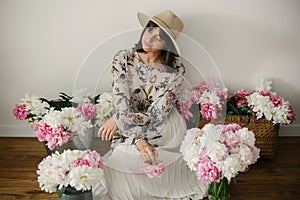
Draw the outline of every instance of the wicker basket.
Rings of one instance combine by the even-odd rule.
[[[225,124],[236,123],[242,126],[247,128],[253,132],[256,138],[256,140],[255,144],[260,150],[260,157],[270,159],[274,158],[276,150],[278,139],[279,128],[280,128],[279,124],[273,125],[272,122],[264,118],[259,119],[257,120],[255,114],[251,108],[250,110],[251,114],[250,119],[246,116],[240,115],[230,115],[226,116],[225,120]],[[247,100],[244,96],[237,94],[231,95],[228,99],[235,97],[237,97],[243,99],[247,102]]]
[[[202,129],[206,124],[210,123],[210,121],[205,119],[200,119],[199,121],[198,128]]]

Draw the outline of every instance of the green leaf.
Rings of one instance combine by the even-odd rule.
[[[237,182],[235,177],[233,177],[232,180],[235,185]]]
[[[242,109],[241,107],[241,112],[246,113],[247,113],[248,109],[249,108],[244,107]]]
[[[63,100],[70,101],[68,100],[72,99],[72,97],[63,92],[60,92],[59,97],[63,99]]]
[[[247,104],[242,104],[241,103],[240,108],[248,108]]]
[[[64,186],[62,189],[57,189],[57,193],[59,197],[59,199],[62,195],[62,193],[63,195],[66,189]]]
[[[96,105],[96,103],[99,99],[101,95],[102,94],[99,94],[95,96],[94,98],[94,102]]]
[[[44,98],[38,98],[43,102],[47,102],[49,104],[50,101]]]
[[[228,111],[227,114],[230,115],[234,115],[234,111]]]

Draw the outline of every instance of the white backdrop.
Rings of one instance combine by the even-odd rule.
[[[19,103],[20,99],[26,94],[43,96],[49,98],[54,98],[61,92],[71,93],[74,87],[80,87],[85,84],[91,84],[96,91],[103,88],[103,84],[109,86],[110,80],[109,73],[102,74],[99,78],[99,72],[109,68],[108,64],[117,50],[127,46],[136,40],[134,36],[129,40],[119,40],[116,46],[108,46],[101,59],[108,63],[103,65],[87,65],[94,69],[89,71],[85,66],[97,47],[104,44],[112,38],[126,35],[127,31],[135,30],[141,28],[135,15],[139,10],[149,15],[153,15],[167,9],[171,9],[183,20],[185,25],[183,33],[205,48],[215,63],[226,87],[233,91],[241,88],[252,90],[257,79],[262,77],[272,79],[273,87],[278,94],[291,102],[296,112],[297,119],[291,126],[281,127],[280,135],[300,135],[300,121],[298,115],[300,111],[300,84],[298,76],[300,71],[300,0],[228,0],[224,1],[210,0],[191,0],[187,1],[177,0],[111,0],[107,1],[85,0],[29,0],[25,1],[17,0],[0,0],[0,101],[0,136],[34,136],[33,131],[25,121],[16,120],[11,111],[15,103]]]

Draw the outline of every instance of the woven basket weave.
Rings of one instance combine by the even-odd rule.
[[[254,134],[256,139],[255,145],[260,149],[260,157],[270,159],[274,158],[276,150],[278,139],[279,128],[280,128],[279,124],[273,125],[271,121],[267,120],[266,118],[256,119],[256,116],[252,109],[250,108],[251,115],[249,120],[248,116],[240,115],[230,115],[226,116],[225,120],[225,124],[236,123],[251,130]],[[229,100],[230,98],[237,97],[243,99],[247,103],[247,99],[243,96],[238,94],[234,94],[227,99]]]
[[[200,119],[199,121],[198,128],[202,129],[206,124],[210,123],[210,121],[205,119]]]

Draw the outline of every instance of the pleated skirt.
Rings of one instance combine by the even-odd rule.
[[[123,143],[118,144],[112,151],[107,153],[104,157],[104,174],[105,180],[101,181],[98,185],[93,188],[93,194],[94,200],[164,200],[185,200],[193,199],[197,200],[202,199],[207,196],[208,185],[201,182],[197,179],[196,174],[189,169],[182,155],[179,151],[181,143],[186,133],[186,125],[185,121],[175,108],[166,120],[163,127],[160,130],[162,137],[148,142],[157,145],[158,159],[163,161],[163,163],[167,166],[167,170],[159,177],[149,178],[140,167],[141,163],[143,162],[135,145],[132,145],[132,138],[129,138]]]

